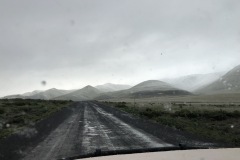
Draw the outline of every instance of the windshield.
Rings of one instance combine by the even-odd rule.
[[[0,133],[0,159],[49,160],[55,159],[80,158],[105,155],[204,148],[231,148],[240,146],[240,6],[240,2],[236,0],[210,0],[206,1],[188,0],[86,0],[20,0],[0,0]]]

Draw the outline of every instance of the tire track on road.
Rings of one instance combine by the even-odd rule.
[[[114,150],[115,148],[107,133],[109,129],[105,127],[105,125],[101,123],[100,122],[98,117],[96,114],[96,113],[89,104],[87,104],[85,105],[84,124],[84,128],[83,135],[82,140],[83,138],[82,147],[82,153],[88,153],[95,152],[95,150],[99,148],[103,149]]]
[[[151,135],[147,133],[142,130],[135,128],[124,122],[119,119],[111,114],[105,111],[100,107],[96,104],[92,104],[94,105],[92,107],[100,114],[103,121],[105,121],[105,123],[113,132],[113,139],[116,138],[121,142],[125,142],[124,146],[121,147],[121,149],[131,149],[146,148],[161,147],[165,147],[172,146],[174,145],[165,142],[156,137]]]
[[[85,107],[84,122],[83,141],[82,146],[82,150],[81,154],[92,153],[96,151],[96,149],[100,149],[104,151],[111,150],[134,149],[164,147],[174,146],[167,143],[139,129],[137,129],[127,124],[111,114],[106,112],[100,107],[96,104],[92,103],[87,103]]]
[[[82,111],[81,106],[79,108],[79,106],[75,108],[74,107],[73,114],[61,124],[45,138],[45,140],[40,143],[29,153],[24,153],[27,155],[22,159],[27,160],[45,160],[58,159],[63,157],[67,157],[79,154],[80,151],[76,151],[76,150],[77,149],[73,148],[75,144],[81,144],[81,139],[76,139],[75,136],[78,132],[82,130],[80,124],[79,126],[79,122],[82,116],[81,111]]]

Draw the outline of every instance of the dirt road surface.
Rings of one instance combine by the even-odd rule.
[[[56,127],[39,142],[36,145],[27,147],[28,148],[21,152],[22,159],[27,160],[48,160],[59,159],[76,156],[82,154],[92,153],[99,149],[103,151],[114,150],[126,150],[148,148],[177,146],[180,142],[192,146],[210,146],[215,144],[209,143],[194,136],[165,126],[129,115],[129,114],[114,108],[97,102],[76,102],[72,109],[69,116],[65,117],[61,123]]]

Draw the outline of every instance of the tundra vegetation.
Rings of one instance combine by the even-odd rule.
[[[69,101],[65,101],[47,100],[43,100],[21,99],[1,99],[0,102],[0,139],[4,138],[8,136],[13,133],[17,132],[22,129],[29,126],[34,126],[36,122],[37,122],[48,117],[55,112],[56,112],[64,108],[65,107],[67,107],[73,102]]]
[[[240,146],[240,104],[236,104],[230,103],[226,104],[214,103],[195,103],[191,102],[185,103],[181,102],[165,103],[167,102],[161,103],[153,102],[142,103],[120,102],[109,102],[105,101],[104,103],[112,106],[127,112],[147,119],[152,120],[161,124],[169,126],[173,128],[192,133],[193,134],[211,139],[224,142],[228,144],[236,146]]]

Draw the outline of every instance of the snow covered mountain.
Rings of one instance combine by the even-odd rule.
[[[175,87],[186,90],[192,92],[209,84],[219,79],[224,73],[222,72],[218,72],[218,73],[200,74],[195,74],[181,77],[173,79],[164,79],[163,81],[167,82]]]

